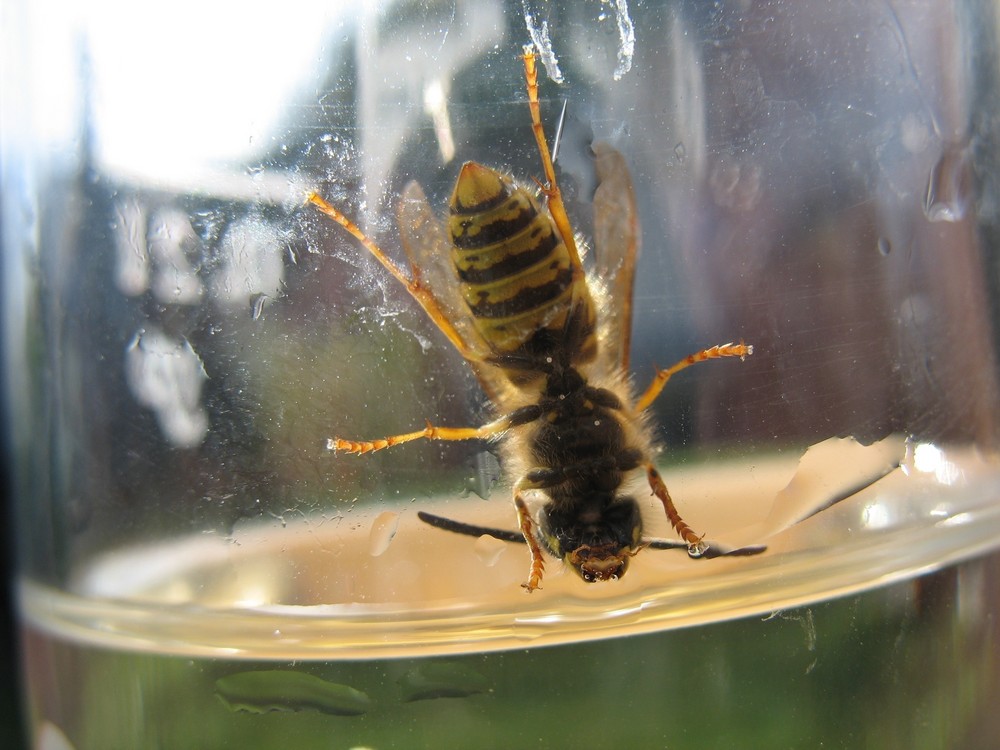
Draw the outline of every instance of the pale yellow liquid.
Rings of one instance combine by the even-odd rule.
[[[979,734],[986,698],[1000,673],[989,645],[996,629],[997,536],[996,466],[971,452],[948,451],[937,464],[909,465],[825,510],[762,539],[769,551],[754,557],[691,561],[683,551],[641,551],[623,581],[589,586],[551,562],[541,591],[528,595],[519,585],[527,573],[527,548],[428,529],[409,505],[384,511],[248,525],[227,538],[201,536],[125,550],[100,558],[66,592],[23,581],[21,595],[35,730],[62,733],[76,747],[286,747],[504,747],[577,747],[618,740],[637,747],[776,746],[913,747],[912,711],[920,703],[947,740]],[[800,468],[797,456],[671,472],[672,493],[685,501],[688,521],[719,539],[745,543],[745,529],[775,529],[775,494],[803,512],[857,478],[849,468],[820,474]],[[286,713],[237,712],[217,698],[217,679],[261,668],[301,671],[368,694],[373,707],[360,717],[334,716],[294,706]],[[489,687],[464,695],[413,701],[399,681],[422,664],[443,662],[453,670]],[[507,502],[465,499],[418,507],[484,525],[512,528],[514,515]],[[871,702],[880,690],[891,709],[876,711]],[[914,586],[913,575],[944,570]]]

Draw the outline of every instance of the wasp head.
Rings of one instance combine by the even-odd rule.
[[[568,502],[564,502],[547,506],[543,512],[544,521],[543,540],[553,555],[560,558],[588,583],[619,579],[625,574],[631,557],[639,550],[642,526],[638,506],[632,498],[611,498],[599,495]]]
[[[627,547],[615,549],[615,545],[605,545],[597,547],[589,545],[583,545],[564,555],[564,561],[573,568],[584,581],[590,583],[600,581],[617,580],[623,576],[628,568],[629,560],[633,553],[631,549]]]

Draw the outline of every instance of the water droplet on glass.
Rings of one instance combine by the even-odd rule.
[[[484,500],[489,499],[491,491],[500,479],[501,471],[499,463],[495,455],[487,451],[482,451],[474,456],[469,467],[471,472],[465,483],[462,494],[463,498],[473,493]]]
[[[745,212],[752,210],[759,201],[761,191],[762,177],[760,166],[752,163],[746,164],[735,161],[724,161],[720,160],[713,167],[709,177],[709,184],[715,204],[720,207]]]
[[[673,151],[675,158],[679,164],[683,164],[686,159],[686,149],[683,143],[684,142],[680,142],[674,147]]]
[[[478,538],[474,544],[474,549],[476,554],[488,568],[495,565],[506,548],[506,543],[489,535],[483,535]]]
[[[880,237],[877,242],[877,248],[879,253],[884,257],[889,255],[892,249],[890,241],[884,237]]]
[[[369,552],[371,556],[378,557],[386,551],[397,531],[399,522],[399,514],[391,511],[385,511],[378,515],[373,522],[369,535]]]
[[[971,177],[968,163],[969,149],[949,144],[932,168],[929,176],[924,199],[924,212],[928,220],[935,222],[956,222],[963,219],[968,207]]]
[[[456,662],[424,662],[405,674],[396,682],[402,689],[404,703],[445,698],[450,699],[461,698],[486,692],[491,688],[486,676],[463,664]]]
[[[268,298],[266,294],[261,293],[251,296],[251,309],[252,319],[255,321],[259,319],[262,313],[265,303]]]

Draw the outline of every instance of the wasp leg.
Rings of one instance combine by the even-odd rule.
[[[427,421],[424,429],[374,440],[362,441],[349,440],[335,437],[328,440],[328,447],[334,451],[358,454],[363,454],[380,450],[400,444],[420,439],[435,440],[458,441],[474,439],[487,439],[501,434],[510,428],[525,424],[535,420],[542,414],[542,408],[538,405],[529,405],[518,409],[498,419],[478,427],[448,427],[436,426]]]
[[[660,474],[652,464],[647,463],[645,467],[649,484],[653,492],[663,504],[667,518],[675,530],[688,546],[689,554],[696,557],[702,556],[707,550],[707,546],[703,541],[703,536],[698,536],[681,517],[672,500]]]
[[[350,234],[395,278],[400,282],[463,357],[472,361],[482,361],[482,356],[468,345],[450,321],[431,292],[417,280],[412,279],[386,255],[384,251],[344,214],[316,193],[310,193],[306,200],[322,213],[340,225]]]
[[[549,212],[570,255],[574,282],[582,280],[585,275],[576,242],[575,236],[562,199],[561,192],[555,174],[554,166],[541,121],[536,61],[534,52],[530,46],[525,48],[523,56],[529,108],[531,116],[533,133],[536,141],[546,182],[542,190],[547,199]]]
[[[514,502],[518,514],[519,527],[530,550],[531,561],[528,580],[521,586],[529,593],[539,588],[544,572],[544,566],[545,562],[543,553],[537,541],[534,522],[522,497],[522,483],[518,482],[515,487]]]
[[[674,375],[692,365],[712,359],[726,357],[738,357],[742,360],[753,354],[753,347],[742,342],[738,344],[730,343],[709,348],[690,355],[666,369],[658,369],[653,380],[638,400],[635,407],[636,414],[649,407],[662,391],[669,379]]]

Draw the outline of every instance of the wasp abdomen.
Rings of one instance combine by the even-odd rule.
[[[492,169],[469,161],[462,167],[451,199],[449,223],[453,260],[461,286],[462,295],[474,318],[478,331],[496,352],[505,354],[517,351],[542,330],[559,331],[566,326],[574,295],[586,294],[586,288],[574,290],[575,280],[570,256],[551,219],[539,206],[532,195]]]

